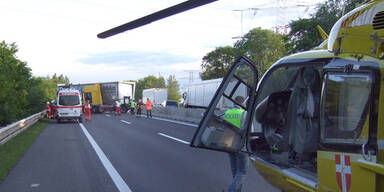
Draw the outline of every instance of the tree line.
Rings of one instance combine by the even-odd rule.
[[[252,29],[232,46],[231,45],[219,47],[208,53],[203,57],[201,66],[202,68],[201,78],[204,80],[213,79],[224,77],[237,57],[243,55],[253,60],[254,63],[259,72],[259,77],[261,77],[270,66],[279,59],[289,54],[305,51],[309,50],[317,46],[323,41],[320,34],[315,26],[319,25],[329,34],[332,27],[342,16],[364,2],[366,0],[328,0],[323,3],[316,6],[316,11],[307,19],[302,18],[290,22],[288,27],[292,30],[287,35],[277,34],[270,30],[259,28]]]
[[[56,89],[58,83],[69,83],[69,80],[66,76],[54,74],[51,78],[50,76],[44,77],[34,77],[31,73],[31,69],[27,67],[27,63],[17,58],[16,54],[18,49],[15,43],[7,43],[3,41],[0,44],[0,119],[0,127],[16,121],[43,110],[46,102],[55,99]]]

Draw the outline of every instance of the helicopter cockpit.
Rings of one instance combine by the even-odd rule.
[[[260,85],[255,116],[253,123],[253,134],[259,132],[266,141],[267,145],[251,144],[252,150],[258,150],[258,154],[263,153],[266,159],[278,164],[285,165],[296,164],[301,165],[304,161],[307,164],[315,160],[317,148],[317,141],[319,130],[319,110],[321,87],[321,81],[320,77],[321,71],[323,65],[319,63],[313,63],[308,65],[288,65],[271,70],[265,80],[263,85]],[[312,171],[315,167],[309,166]]]

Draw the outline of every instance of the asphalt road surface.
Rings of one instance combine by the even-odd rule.
[[[0,192],[16,191],[21,192],[31,192],[35,191],[44,192],[77,191],[81,192],[116,191],[155,192],[221,192],[226,190],[231,181],[231,175],[228,157],[226,153],[194,148],[189,147],[189,143],[197,127],[156,119],[138,118],[125,114],[121,116],[99,114],[93,116],[92,122],[85,122],[81,124],[74,122],[62,123],[58,124],[52,120],[46,128],[39,136],[36,141],[27,151],[11,172],[0,185]],[[248,170],[247,178],[242,190],[246,192],[257,191],[279,191],[261,177],[251,164]]]

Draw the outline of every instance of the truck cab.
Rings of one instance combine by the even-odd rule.
[[[75,89],[60,89],[62,90],[58,90],[57,96],[56,117],[58,123],[59,121],[59,123],[64,120],[77,120],[82,123],[82,106],[81,95],[79,91]]]

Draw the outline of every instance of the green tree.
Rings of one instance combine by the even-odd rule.
[[[18,49],[15,43],[8,44],[3,41],[0,44],[0,110],[0,125],[4,125],[13,122],[26,116],[28,112],[25,108],[28,104],[27,95],[28,97],[28,82],[31,77],[30,69],[26,65],[26,63],[19,60],[16,56]]]
[[[136,88],[135,97],[137,100],[142,98],[142,92],[144,89],[153,88],[165,88],[166,86],[164,77],[160,76],[158,78],[152,75],[150,75],[148,76],[138,80],[136,83]]]
[[[323,28],[325,32],[329,33],[334,24],[342,17],[343,10],[344,8],[344,13],[347,13],[355,8],[355,7],[364,2],[364,0],[349,0],[345,1],[335,0],[329,0],[324,3],[319,5],[316,12],[308,19],[300,19],[293,21],[289,24],[291,29],[290,33],[288,34],[288,38],[291,42],[289,53],[294,53],[309,50],[319,45],[323,41],[316,27],[318,24]]]
[[[213,51],[204,56],[203,59],[201,66],[203,71],[201,74],[201,78],[204,80],[220,78],[224,77],[227,73],[237,57],[239,56],[239,51],[231,46],[226,46],[224,47],[218,47]]]
[[[170,75],[167,80],[168,95],[168,99],[177,101],[179,104],[181,96],[179,93],[179,84],[174,75]]]
[[[2,126],[21,119],[32,114],[43,110],[47,100],[55,99],[57,87],[57,83],[69,83],[68,77],[61,75],[57,76],[55,73],[51,79],[49,76],[45,77],[32,77],[31,70],[27,67],[26,62],[19,60],[16,56],[18,49],[15,43],[8,44],[3,41],[0,44],[0,119],[0,126]]]
[[[259,72],[259,77],[261,77],[268,68],[276,61],[282,57],[286,55],[286,40],[284,39],[284,35],[274,33],[273,31],[259,28],[256,28],[246,33],[243,38],[235,43],[234,47],[238,49],[241,55],[244,55],[252,59],[255,65]]]
[[[55,100],[56,96],[57,86],[57,84],[68,84],[70,83],[68,77],[63,75],[62,74],[58,75],[55,73],[54,73],[51,78],[49,75],[45,77],[41,77],[42,83],[44,88],[43,90],[45,98],[44,97],[45,101],[48,101]]]
[[[47,97],[44,93],[45,86],[44,88],[43,83],[43,79],[40,77],[33,77],[29,80],[28,85],[28,97],[27,95],[28,104],[25,108],[28,112],[28,114],[31,114],[36,113],[43,110],[45,105],[45,101],[47,100],[46,96]]]

